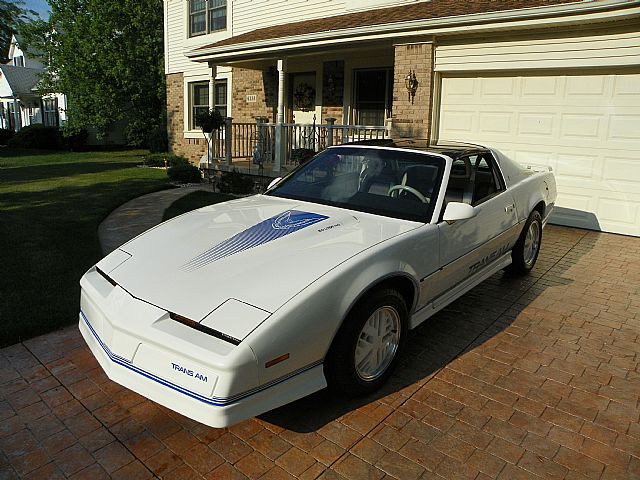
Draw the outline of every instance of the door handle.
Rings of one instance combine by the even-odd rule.
[[[514,210],[515,206],[514,204],[510,204],[504,207],[506,208],[504,209],[506,213],[512,212]]]

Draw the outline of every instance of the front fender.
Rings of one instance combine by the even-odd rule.
[[[437,251],[425,256],[424,239],[425,232],[422,227],[400,236],[370,248],[339,265],[305,288],[276,311],[246,339],[257,357],[261,374],[259,383],[266,383],[298,369],[304,368],[324,359],[337,332],[351,309],[364,294],[382,281],[397,275],[410,279],[417,299],[420,278],[416,264],[407,262],[406,259],[421,259],[421,268],[427,259],[434,272],[437,268]],[[262,368],[268,361],[286,354],[290,357],[285,361],[268,368]],[[437,239],[437,229],[431,229],[434,233]]]

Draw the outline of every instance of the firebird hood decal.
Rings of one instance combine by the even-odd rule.
[[[190,260],[180,268],[185,271],[192,271],[203,267],[224,258],[272,241],[300,230],[329,218],[328,216],[313,213],[294,210],[289,210],[263,221],[221,242]]]

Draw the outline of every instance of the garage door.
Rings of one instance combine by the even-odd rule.
[[[474,142],[494,146],[521,163],[551,165],[555,171],[559,192],[556,212],[551,221],[556,223],[617,233],[640,236],[640,73],[600,73],[573,75],[549,74],[543,75],[527,72],[519,75],[497,73],[442,75],[438,138]]]

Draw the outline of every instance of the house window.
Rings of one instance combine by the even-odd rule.
[[[44,125],[49,126],[59,127],[58,102],[57,98],[48,98],[43,100],[43,121]]]
[[[193,130],[200,128],[195,119],[200,112],[207,112],[209,109],[209,81],[195,82],[190,84],[190,118],[189,129]],[[216,80],[214,84],[214,104],[213,108],[217,110],[223,117],[227,117],[227,79],[222,80]]]
[[[222,30],[226,30],[227,16],[227,4],[226,0],[189,0],[189,36],[195,36]]]
[[[385,125],[385,120],[391,116],[392,94],[392,87],[393,77],[391,69],[368,69],[354,71],[354,114],[353,123],[360,125],[382,126]]]
[[[15,66],[24,67],[25,65],[24,60],[24,56],[17,56],[13,58],[13,65]]]

